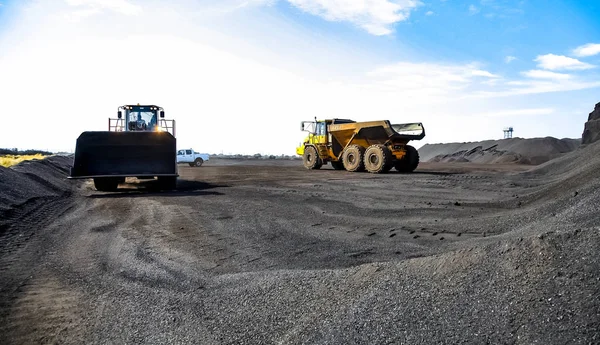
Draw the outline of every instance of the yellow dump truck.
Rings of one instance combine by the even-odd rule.
[[[419,155],[417,150],[407,143],[412,140],[421,140],[426,134],[422,123],[392,124],[388,120],[364,122],[357,122],[346,119],[319,120],[301,122],[301,130],[309,132],[308,136],[296,150],[297,154],[303,157],[303,164],[308,169],[319,169],[325,164],[330,163],[335,170],[345,170],[354,172],[367,170],[372,173],[382,173],[387,172],[393,167],[400,172],[413,172],[419,164]]]

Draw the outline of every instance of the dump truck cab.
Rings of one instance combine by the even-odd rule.
[[[163,108],[155,105],[142,105],[138,104],[119,106],[117,112],[117,118],[108,118],[108,131],[95,131],[83,132],[77,140],[73,165],[71,169],[69,178],[76,179],[82,179],[93,178],[96,189],[103,191],[112,191],[117,189],[119,183],[124,182],[126,177],[135,177],[143,179],[151,179],[158,178],[160,189],[174,189],[176,185],[177,172],[175,126],[175,120],[164,119],[165,113]]]
[[[426,134],[422,123],[391,124],[388,120],[364,122],[358,122],[347,119],[330,119],[326,120],[305,121],[301,122],[301,130],[309,133],[302,144],[296,150],[297,154],[302,156],[304,165],[308,169],[319,169],[323,164],[331,163],[333,168],[337,170],[359,171],[366,170],[374,173],[387,172],[393,167],[402,172],[410,172],[415,170],[418,165],[418,151],[407,143],[412,140],[421,140]]]

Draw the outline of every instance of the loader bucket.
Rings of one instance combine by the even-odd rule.
[[[119,176],[119,177],[132,176],[146,177],[151,176],[177,176],[176,153],[176,140],[169,132],[135,132],[83,132],[77,140],[74,161],[70,178],[81,178]]]

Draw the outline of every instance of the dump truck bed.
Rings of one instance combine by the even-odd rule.
[[[332,124],[328,128],[329,132],[343,147],[350,142],[361,142],[364,147],[375,144],[383,144],[388,141],[398,142],[402,142],[406,143],[411,140],[421,140],[425,135],[425,131],[422,123],[392,124],[386,120],[378,121]]]

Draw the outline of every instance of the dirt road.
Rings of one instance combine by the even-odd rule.
[[[305,171],[299,162],[262,162],[213,161],[200,168],[181,167],[178,192],[151,192],[148,183],[129,182],[116,193],[97,193],[89,183],[74,186],[70,193],[47,202],[35,201],[12,213],[0,236],[0,343],[154,343],[231,344],[278,343],[378,344],[387,343],[600,343],[599,236],[595,185],[583,185],[556,196],[557,177],[520,173],[532,167],[515,165],[423,164],[415,174],[372,175],[329,170]],[[588,211],[568,210],[579,201],[591,206]]]

